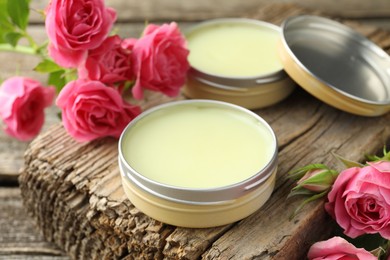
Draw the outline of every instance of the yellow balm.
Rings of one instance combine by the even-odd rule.
[[[264,124],[255,117],[240,110],[217,106],[205,106],[196,103],[178,106],[171,106],[149,114],[134,124],[123,138],[122,145],[123,156],[130,166],[141,175],[153,181],[168,185],[187,188],[210,188],[226,186],[239,183],[250,178],[263,169],[272,159],[275,153],[275,141],[271,132]]]
[[[130,201],[140,210],[151,217],[168,224],[185,227],[202,228],[228,224],[250,215],[262,206],[272,194],[276,178],[277,164],[277,142],[272,128],[260,117],[247,109],[227,103],[209,100],[186,100],[167,103],[153,108],[143,113],[129,124],[123,132],[119,141],[119,168],[122,178],[123,189]]]
[[[207,26],[201,26],[186,35],[190,52],[189,57],[189,61],[192,67],[200,71],[215,75],[233,77],[253,77],[267,74],[282,70],[283,66],[279,60],[276,47],[280,34],[279,30],[270,25],[266,26],[261,26],[256,23],[250,23],[243,20],[243,22],[224,22],[211,23]]]

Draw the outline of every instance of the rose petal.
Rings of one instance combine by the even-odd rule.
[[[381,172],[388,172],[386,173],[390,174],[390,162],[388,161],[378,161],[376,162],[367,162],[367,164],[368,164],[376,169]]]
[[[357,248],[340,237],[333,237],[328,240],[319,242],[313,244],[309,250],[308,255],[309,260],[320,259],[351,259],[372,260],[377,260],[377,258],[370,253],[365,250],[361,248]],[[342,258],[347,257],[349,258]]]
[[[44,109],[52,104],[55,92],[54,87],[45,88],[37,81],[23,77],[12,77],[3,82],[0,88],[0,116],[6,126],[4,130],[7,134],[22,141],[28,141],[35,137],[41,130],[44,120]]]
[[[89,51],[87,59],[79,65],[78,69],[79,77],[83,79],[98,80],[108,85],[121,84],[125,84],[126,81],[131,81],[135,78],[131,58],[131,53],[129,50],[122,47],[122,41],[119,36],[110,36],[97,48]]]
[[[186,76],[189,66],[187,58],[189,53],[186,47],[186,43],[185,39],[181,34],[176,23],[171,23],[158,26],[150,24],[145,28],[143,37],[134,44],[133,51],[133,60],[134,68],[137,79],[133,88],[133,96],[137,98],[142,98],[142,89],[147,89],[160,92],[171,97],[178,95],[181,87],[185,84]]]
[[[390,220],[390,191],[388,188],[390,180],[388,172],[383,172],[379,171],[374,167],[369,165],[361,168],[350,168],[340,173],[328,195],[328,201],[325,206],[329,213],[344,230],[345,234],[353,238],[366,233],[372,234],[379,233],[386,238],[389,238]],[[377,164],[382,166],[387,164]]]
[[[118,138],[127,124],[141,112],[140,108],[124,102],[118,91],[113,88],[108,87],[99,81],[93,81],[82,79],[69,82],[63,89],[57,99],[57,105],[61,108],[63,115],[63,120],[64,126],[70,135],[80,142],[89,141],[102,137],[111,136]]]
[[[105,7],[103,0],[80,1],[62,0],[51,0],[46,10],[46,14],[45,25],[48,37],[50,41],[49,48],[49,55],[61,66],[69,68],[75,68],[85,59],[88,50],[96,48],[102,43],[109,33],[116,18],[116,12],[111,8]]]

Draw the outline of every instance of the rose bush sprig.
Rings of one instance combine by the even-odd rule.
[[[36,71],[48,74],[48,87],[34,80],[19,76],[4,81],[0,88],[0,116],[5,126],[6,133],[21,140],[30,140],[38,134],[44,122],[44,109],[54,102],[54,86],[58,95],[55,103],[61,110],[63,124],[68,133],[78,141],[88,141],[107,136],[118,137],[126,125],[141,112],[140,107],[129,103],[124,97],[131,93],[134,99],[142,99],[144,90],[156,91],[171,97],[177,96],[186,79],[186,75],[189,68],[187,43],[175,22],[160,25],[148,24],[140,38],[122,38],[117,35],[109,35],[116,20],[116,11],[105,5],[104,0],[51,0],[43,13],[45,17],[45,26],[49,42],[38,45],[27,31],[29,12],[29,0],[2,0],[0,4],[0,50],[20,52],[41,56],[42,60],[35,68]],[[19,45],[20,38],[27,38],[28,45]]]
[[[303,201],[290,217],[292,219],[303,206],[311,201],[318,199],[326,195],[337,177],[338,173],[337,171],[331,169],[325,165],[321,164],[312,164],[295,170],[290,172],[289,175],[290,178],[297,180],[297,184],[291,191],[288,196],[288,198],[299,195],[304,195],[309,197]]]
[[[374,251],[370,252],[363,248],[357,248],[352,244],[341,238],[335,237],[329,240],[316,243],[311,248],[308,255],[308,259],[345,259],[342,257],[350,257],[347,259],[390,259],[390,251],[388,248],[390,236],[390,154],[385,148],[383,152],[383,157],[373,156],[367,156],[367,162],[363,164],[351,161],[336,155],[336,158],[340,160],[347,168],[340,172],[333,170],[322,164],[313,164],[294,170],[289,173],[292,178],[297,180],[297,184],[291,191],[289,197],[299,195],[308,196],[293,214],[295,214],[308,202],[326,196],[325,210],[337,223],[342,230],[344,234],[352,243],[363,236],[371,235],[375,235],[379,237],[377,246]]]

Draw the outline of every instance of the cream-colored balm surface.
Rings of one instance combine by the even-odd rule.
[[[188,45],[190,51],[189,60],[191,66],[201,71],[222,76],[235,77],[249,77],[262,75],[282,70],[283,66],[279,60],[277,52],[277,42],[279,38],[279,32],[270,28],[264,27],[254,24],[232,23],[212,25],[207,27],[198,29],[187,35]]]
[[[161,183],[180,187],[199,188],[221,187],[242,181],[254,175],[270,161],[275,151],[275,142],[271,133],[263,124],[254,118],[242,112],[229,109],[192,106],[170,107],[149,115],[137,122],[124,138],[123,147],[123,152],[125,159],[134,170],[148,178]]]

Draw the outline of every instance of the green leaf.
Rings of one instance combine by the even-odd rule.
[[[357,167],[364,167],[364,165],[358,162],[352,161],[345,158],[333,152],[332,151],[332,155],[342,163],[343,163],[343,164],[346,168]]]
[[[42,55],[43,56],[48,56],[47,53],[47,51],[48,41],[45,41],[44,43],[38,46],[37,47],[36,52]]]
[[[14,24],[18,27],[23,30],[25,30],[28,24],[29,12],[29,0],[9,0],[7,3],[7,9],[9,16]]]
[[[20,39],[21,37],[22,39],[23,35],[17,32],[9,32],[4,35],[4,40],[8,43],[14,47],[15,47]]]
[[[324,191],[324,192],[314,195],[308,198],[301,203],[290,216],[289,218],[290,220],[294,218],[298,213],[306,204],[310,202],[318,199],[324,197],[327,193],[327,191]]]
[[[64,77],[65,71],[66,70],[58,70],[60,71],[56,71],[49,74],[48,81],[48,85],[52,85],[55,86],[57,94],[60,92],[66,83],[65,76]]]
[[[5,21],[8,16],[7,8],[7,4],[8,0],[0,0],[0,20],[5,19]]]
[[[78,77],[77,70],[75,69],[68,69],[64,75],[65,77],[65,83],[67,83],[71,81],[76,80]]]
[[[123,90],[124,92],[128,90],[132,87],[133,87],[133,86],[135,83],[134,79],[133,81],[125,81]]]
[[[48,59],[44,59],[33,69],[36,71],[42,73],[49,73],[56,72],[62,70],[63,72],[63,68],[55,63],[54,61]]]
[[[365,155],[366,159],[370,162],[373,162],[381,160],[382,158],[375,155]]]
[[[12,31],[14,28],[13,24],[10,22],[10,18],[8,13],[7,10],[7,6],[8,0],[0,0],[0,30],[3,31]]]
[[[370,251],[371,254],[375,256],[376,256],[379,260],[381,256],[385,254],[386,254],[386,252],[384,248],[380,247],[379,247],[375,249]]]
[[[383,151],[383,157],[381,157],[374,155],[365,155],[366,159],[371,162],[380,161],[390,161],[390,152],[387,151],[386,146],[384,146]]]
[[[288,199],[294,196],[311,196],[315,194],[315,193],[302,187],[295,187],[295,188],[291,190],[287,197],[287,199]]]
[[[7,11],[7,0],[0,0],[0,43],[7,43],[4,36],[6,34],[15,30],[14,25],[11,23],[10,18]]]
[[[288,173],[289,175],[288,177],[292,179],[298,179],[302,178],[305,174],[307,172],[310,170],[317,169],[329,169],[326,165],[322,164],[310,164],[303,167],[293,170]]]

